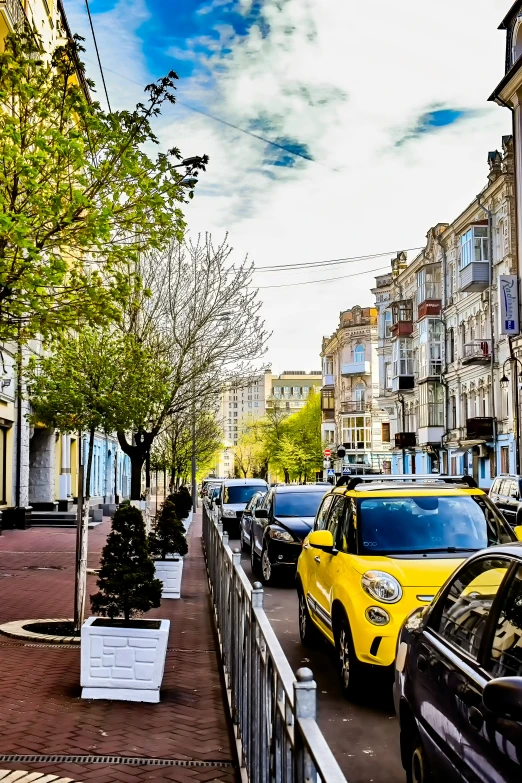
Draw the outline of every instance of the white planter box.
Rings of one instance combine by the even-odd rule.
[[[162,598],[180,599],[180,595],[183,566],[183,557],[171,558],[173,559],[161,560],[154,560],[156,578],[160,579],[163,583]]]
[[[161,619],[159,629],[133,628],[122,628],[92,625],[97,617],[89,617],[83,625],[81,631],[81,676],[82,698],[119,700],[156,703],[160,701],[160,690],[164,670],[170,621]]]
[[[193,513],[192,509],[189,513],[188,517],[183,520],[184,528],[185,526],[185,531],[187,532],[193,520]]]

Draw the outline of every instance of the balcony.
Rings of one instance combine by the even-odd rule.
[[[391,326],[391,333],[393,337],[410,337],[413,331],[413,321],[398,321]]]
[[[334,422],[335,420],[335,411],[331,409],[323,409],[322,414],[322,421],[325,422]]]
[[[466,420],[466,440],[476,440],[489,441],[493,440],[494,434],[494,421],[493,417],[477,417]]]
[[[441,299],[426,299],[418,304],[418,313],[417,317],[419,321],[420,320],[426,317],[433,316],[439,316],[441,313]]]
[[[397,376],[392,379],[392,392],[412,390],[415,384],[415,378],[413,374],[411,375],[403,375]]]
[[[416,432],[400,432],[395,434],[395,448],[406,449],[415,449],[416,445]]]
[[[27,20],[23,6],[20,0],[0,0],[0,15],[4,17],[6,24],[10,31],[14,31],[22,26],[26,24]]]
[[[363,361],[361,362],[356,362],[346,363],[342,364],[341,368],[341,372],[343,376],[359,375],[370,375],[370,361]]]
[[[333,386],[334,384],[334,375],[332,374],[327,374],[323,375],[323,385],[326,386]]]
[[[485,261],[476,261],[470,263],[460,271],[460,290],[464,292],[483,292],[489,285],[489,262]]]
[[[349,400],[347,401],[343,401],[340,403],[341,413],[344,414],[359,413],[370,412],[372,407],[371,403],[363,401],[355,401]]]
[[[491,340],[474,340],[464,345],[464,351],[462,360],[463,364],[484,363],[489,363],[491,360]]]

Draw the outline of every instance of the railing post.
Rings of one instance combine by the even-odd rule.
[[[229,545],[229,533],[225,531],[223,533],[223,543],[225,547]]]
[[[259,630],[255,616],[254,609],[263,609],[264,601],[264,592],[261,583],[257,581],[253,583],[251,597],[250,660],[249,668],[250,672],[249,683],[249,704],[248,709],[250,724],[250,761],[249,776],[251,781],[261,781],[262,755],[266,750],[262,745],[263,727],[263,704],[261,696],[261,674],[259,662]]]
[[[312,671],[308,668],[302,668],[297,671],[294,686],[294,707],[295,711],[294,742],[295,783],[316,783],[317,773],[301,735],[299,724],[299,719],[316,719],[316,684],[314,680]]]

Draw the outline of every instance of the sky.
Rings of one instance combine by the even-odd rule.
[[[185,214],[191,235],[211,231],[215,242],[227,236],[237,262],[247,255],[258,268],[361,256],[367,258],[324,268],[254,272],[268,330],[273,332],[265,359],[275,371],[320,369],[321,338],[336,330],[340,312],[357,304],[371,306],[374,275],[385,272],[397,251],[410,248],[410,261],[432,225],[454,219],[486,184],[488,151],[501,148],[501,136],[511,132],[511,113],[486,100],[503,76],[505,33],[496,29],[513,0],[440,0],[434,5],[411,0],[384,2],[305,0],[89,0],[112,109],[130,108],[143,98],[143,86],[173,69],[178,75],[176,106],[169,106],[153,124],[163,150],[177,145],[185,157],[208,153],[211,161]],[[87,74],[97,82],[97,100],[105,102],[84,0],[63,0],[72,30],[85,36]]]

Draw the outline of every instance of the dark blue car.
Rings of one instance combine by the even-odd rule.
[[[513,544],[483,550],[470,558],[452,575],[430,606],[416,611],[406,620],[398,640],[394,697],[401,733],[401,755],[408,783],[424,783],[440,781],[445,783],[519,783],[522,779],[522,544]]]

